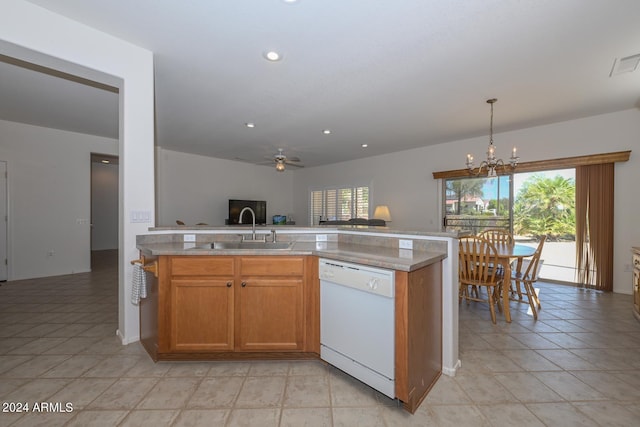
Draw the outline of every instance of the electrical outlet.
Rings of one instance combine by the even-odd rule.
[[[316,242],[327,242],[327,235],[325,234],[317,234],[316,237]]]
[[[407,249],[412,250],[413,248],[413,240],[399,239],[399,248],[402,249]]]
[[[196,235],[194,234],[184,234],[183,236],[184,242],[195,242],[196,240]]]

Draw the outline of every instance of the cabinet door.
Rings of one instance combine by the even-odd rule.
[[[233,279],[221,279],[175,279],[171,281],[171,349],[175,351],[210,351],[233,350],[234,318],[233,314],[234,304],[234,298]]]
[[[253,350],[257,351],[272,350],[292,351],[302,349],[303,341],[303,278],[244,278],[239,289],[236,305],[237,345],[239,350]]]

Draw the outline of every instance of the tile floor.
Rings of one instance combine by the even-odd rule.
[[[0,426],[401,426],[640,426],[640,324],[632,317],[630,296],[594,292],[561,285],[540,284],[543,309],[537,322],[526,314],[526,304],[511,303],[514,322],[507,325],[499,314],[497,326],[491,323],[487,305],[476,303],[460,305],[460,356],[463,365],[456,377],[442,376],[414,416],[402,411],[396,403],[333,368],[314,361],[285,362],[152,362],[138,343],[122,347],[114,334],[117,322],[117,284],[113,258],[101,256],[92,273],[11,282],[0,285],[0,403]],[[31,404],[30,413],[15,413],[13,404],[25,402]],[[33,403],[51,403],[52,409],[33,411]],[[66,412],[66,403],[72,404],[72,411]]]

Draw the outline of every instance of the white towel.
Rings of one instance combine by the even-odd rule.
[[[143,268],[142,264],[138,263],[134,263],[133,266],[132,285],[132,289],[131,302],[136,305],[139,304],[140,298],[147,298],[147,281],[146,272]]]

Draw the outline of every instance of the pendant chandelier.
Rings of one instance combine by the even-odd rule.
[[[470,174],[478,176],[486,170],[487,177],[497,177],[497,170],[500,166],[504,174],[506,170],[505,162],[501,159],[496,159],[495,152],[495,146],[493,142],[493,106],[497,101],[496,97],[485,101],[491,105],[490,132],[490,140],[487,152],[487,160],[481,162],[478,168],[474,172],[474,159],[471,154],[467,154],[466,166]],[[517,165],[519,160],[517,153],[516,147],[513,147],[511,156],[508,162],[513,170]]]

